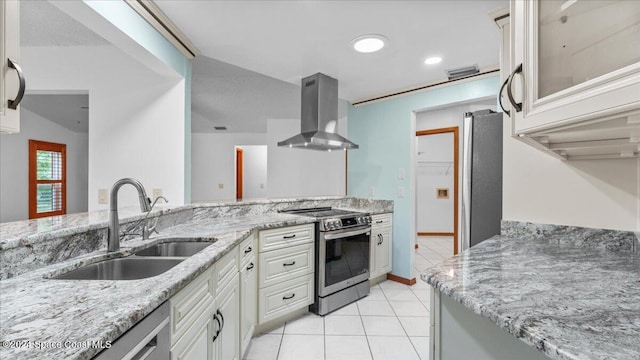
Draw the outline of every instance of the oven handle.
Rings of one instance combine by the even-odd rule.
[[[363,234],[368,233],[370,233],[371,229],[371,227],[367,227],[362,229],[344,232],[336,233],[325,233],[322,237],[326,240],[331,240],[344,238]]]

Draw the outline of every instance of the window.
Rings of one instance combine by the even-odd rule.
[[[66,214],[66,145],[34,140],[29,140],[29,218],[31,219],[49,216],[60,215]]]

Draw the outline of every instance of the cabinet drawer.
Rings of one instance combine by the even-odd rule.
[[[391,227],[392,223],[392,216],[389,212],[384,214],[380,214],[372,215],[372,227],[376,228],[387,227]]]
[[[197,321],[198,317],[209,308],[212,308],[214,304],[215,291],[214,282],[212,276],[212,269],[210,268],[199,276],[183,289],[170,299],[171,338],[173,343],[183,335],[192,324]]]
[[[240,257],[239,270],[249,263],[250,260],[255,257],[255,255],[257,252],[257,246],[256,241],[257,237],[255,233],[252,233],[247,239],[243,240],[239,247]]]
[[[259,294],[259,323],[261,324],[287,314],[298,309],[303,308],[313,303],[314,289],[314,281],[313,274],[309,274],[300,276],[295,279],[280,283],[264,289],[260,289]]]
[[[313,242],[315,237],[315,224],[306,224],[302,225],[274,229],[264,230],[259,233],[259,247],[261,252],[285,248],[310,242]]]
[[[220,289],[231,281],[233,277],[238,271],[238,258],[239,256],[238,251],[235,247],[234,249],[225,255],[219,260],[215,263],[214,272],[215,285],[217,289]]]
[[[301,245],[267,252],[259,254],[259,288],[267,287],[308,273],[313,273],[314,269],[314,242]]]

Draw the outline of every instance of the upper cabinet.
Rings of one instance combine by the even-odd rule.
[[[511,49],[508,79],[503,87],[502,97],[509,102],[514,134],[529,143],[556,156],[568,160],[638,157],[640,140],[640,1],[550,0],[546,1],[524,0],[512,0],[510,4]]]
[[[0,1],[0,45],[0,59],[2,67],[0,74],[0,133],[17,133],[20,129],[19,104],[24,93],[25,83],[23,75],[19,63],[19,2],[15,0]]]

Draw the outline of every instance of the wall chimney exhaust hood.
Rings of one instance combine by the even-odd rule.
[[[278,143],[277,146],[318,150],[343,150],[358,149],[358,145],[335,133],[338,119],[338,80],[323,74],[318,73],[302,79],[301,103],[301,133]]]

